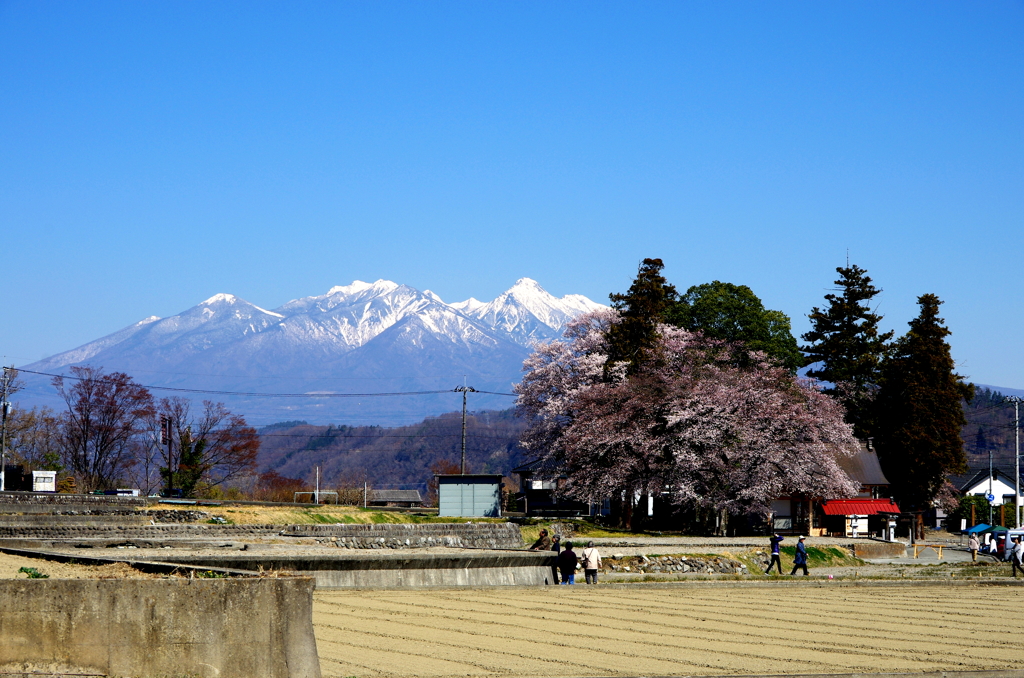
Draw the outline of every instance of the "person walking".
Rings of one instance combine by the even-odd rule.
[[[1016,578],[1018,569],[1024,576],[1024,544],[1020,536],[1015,536],[1013,539],[1014,544],[1011,557],[1012,573],[1013,577]]]
[[[794,559],[794,566],[791,572],[791,576],[795,575],[798,569],[802,568],[805,576],[809,576],[807,565],[807,554],[804,542],[805,538],[802,534],[799,538]]]
[[[582,564],[585,576],[585,580],[588,585],[593,584],[597,584],[598,578],[598,572],[601,566],[601,558],[598,550],[594,545],[594,541],[589,541],[586,548],[582,551]]]
[[[561,585],[574,585],[575,581],[575,571],[579,561],[577,556],[572,549],[573,542],[567,541],[563,549],[557,558],[558,567],[561,574]]]
[[[770,538],[771,548],[771,560],[765,572],[766,575],[770,574],[773,567],[777,566],[778,572],[781,576],[783,573],[780,557],[780,544],[785,538],[776,533]]]
[[[980,543],[976,534],[972,533],[969,538],[968,543],[968,548],[971,554],[972,558],[972,562],[977,562],[977,555],[980,548]]]

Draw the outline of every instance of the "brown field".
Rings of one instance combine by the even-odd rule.
[[[840,586],[730,586],[693,584],[678,586],[632,586],[407,590],[322,591],[315,594],[314,621],[324,678],[355,676],[625,676],[871,672],[1002,669],[1015,665],[1024,624],[1024,587],[924,585]]]

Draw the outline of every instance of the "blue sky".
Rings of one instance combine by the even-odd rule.
[[[359,279],[387,278],[437,292],[444,300],[491,299],[523,275],[535,278],[554,294],[581,293],[599,301],[627,288],[642,257],[661,257],[678,288],[716,279],[750,286],[770,307],[789,313],[799,334],[849,253],[886,290],[879,298],[886,325],[903,333],[922,292],[939,294],[961,372],[977,382],[1024,388],[1021,258],[1024,244],[1024,3],[952,3],[498,3],[0,2],[0,246],[3,276],[0,354],[20,365],[105,335],[149,315],[173,315],[218,292],[230,292],[267,308]]]

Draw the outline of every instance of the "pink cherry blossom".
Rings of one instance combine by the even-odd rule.
[[[772,499],[791,493],[827,498],[853,496],[859,488],[839,467],[837,458],[855,453],[858,445],[838,403],[820,391],[813,382],[797,378],[761,354],[752,354],[753,362],[740,360],[736,346],[669,326],[659,326],[660,341],[643,368],[629,378],[618,365],[606,371],[605,331],[618,317],[613,310],[580,316],[565,332],[565,340],[540,344],[524,364],[525,377],[516,388],[519,411],[532,419],[521,443],[542,458],[551,472],[566,475],[565,496],[592,501],[618,495],[667,493],[675,503],[738,514],[767,512]]]

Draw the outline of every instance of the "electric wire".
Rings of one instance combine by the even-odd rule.
[[[359,398],[434,395],[454,392],[454,389],[396,392],[362,393],[272,393],[244,392],[146,385],[142,385],[145,389],[185,393],[229,396],[252,397],[293,398]],[[18,372],[81,381],[89,380],[91,378],[49,373],[23,369],[19,369]],[[516,397],[517,394],[483,391],[475,391],[479,393]],[[104,379],[92,379],[100,383],[114,383]]]

